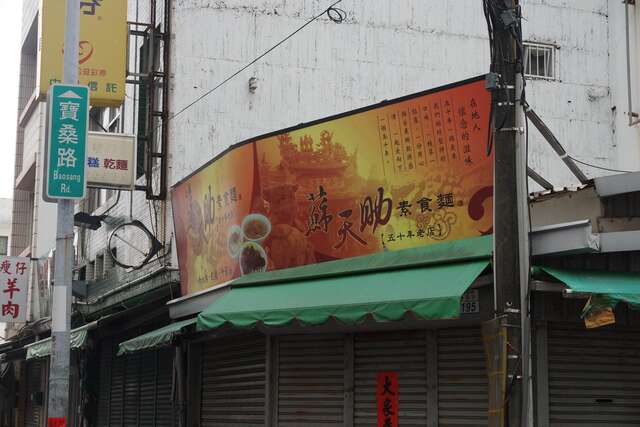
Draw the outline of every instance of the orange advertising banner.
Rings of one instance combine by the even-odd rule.
[[[493,157],[487,154],[491,98],[484,86],[484,77],[479,77],[258,137],[235,145],[173,187],[172,203],[183,294],[190,294],[253,272],[269,271],[483,235],[492,233]]]

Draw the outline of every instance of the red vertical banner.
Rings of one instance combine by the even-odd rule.
[[[377,409],[378,427],[398,427],[399,395],[399,391],[398,376],[397,372],[379,372],[377,376],[377,386],[376,391]]]
[[[66,417],[62,417],[60,418],[48,418],[48,427],[66,427],[67,425],[67,421]]]

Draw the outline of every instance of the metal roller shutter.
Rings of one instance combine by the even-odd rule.
[[[125,358],[113,356],[110,384],[109,409],[109,427],[118,427],[123,425],[124,396],[125,386]]]
[[[342,426],[344,409],[344,336],[307,335],[305,336],[287,336],[278,338],[278,406],[277,413],[279,426]]]
[[[112,342],[104,341],[100,350],[100,378],[98,404],[98,426],[103,427],[123,427],[136,426],[140,427],[169,426],[176,425],[176,418],[173,410],[172,391],[173,359],[171,349],[164,349],[121,356],[115,356],[115,348]]]
[[[139,409],[138,413],[139,419],[139,425],[143,426],[153,426],[156,419],[156,406],[155,402],[156,396],[156,378],[158,370],[157,361],[157,356],[156,352],[145,352],[140,354],[141,360],[139,375],[140,386],[139,387]],[[166,406],[168,402],[162,402]]]
[[[439,426],[486,426],[488,422],[487,412],[488,404],[488,384],[484,352],[480,326],[470,328],[444,329],[438,330],[438,410]]]
[[[354,427],[368,427],[377,425],[377,410],[376,389],[377,373],[383,371],[398,371],[399,399],[399,425],[404,426],[427,426],[427,377],[426,332],[422,331],[399,331],[388,333],[371,333],[354,335],[354,385]]]
[[[42,361],[37,360],[27,362],[27,388],[25,422],[25,427],[40,427],[43,422],[43,408],[32,399],[35,393],[42,393],[42,397],[44,400],[44,395],[42,392]]]
[[[140,370],[141,366],[140,362],[141,356],[139,353],[134,353],[124,357],[125,364],[124,373],[124,426],[138,426],[138,413],[141,406],[139,401],[140,387]]]
[[[615,328],[602,328],[595,330],[586,330],[582,325],[574,326],[567,324],[548,324],[549,425],[553,427],[624,426],[640,426],[640,335],[638,330]]]
[[[201,426],[242,426],[246,427],[257,426],[264,427],[265,417],[266,352],[266,340],[264,336],[245,336],[216,339],[202,346],[201,409]]]
[[[173,348],[157,350],[157,362],[158,372],[156,386],[156,393],[154,401],[155,407],[155,418],[154,423],[141,423],[141,426],[157,426],[168,427],[178,425],[178,411],[174,410],[172,391],[173,387]]]
[[[99,354],[100,359],[98,364],[99,368],[98,405],[97,427],[109,427],[110,396],[111,384],[111,377],[113,356],[112,344],[106,340],[101,343]]]

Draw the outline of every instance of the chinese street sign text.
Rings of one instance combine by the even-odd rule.
[[[66,85],[56,84],[51,87],[48,102],[48,115],[47,153],[45,193],[47,199],[84,199],[86,186],[85,177],[87,132],[88,126],[89,92],[87,86]]]
[[[399,397],[399,391],[398,376],[397,372],[379,372],[377,376],[377,383],[376,394],[378,427],[398,427]]]
[[[10,323],[26,321],[26,315],[28,286],[30,259],[27,257],[0,257],[0,322],[6,322]]]

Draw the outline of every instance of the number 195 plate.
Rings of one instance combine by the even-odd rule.
[[[463,294],[461,301],[461,313],[465,314],[474,313],[480,313],[479,297],[479,293],[478,289],[472,289]]]

